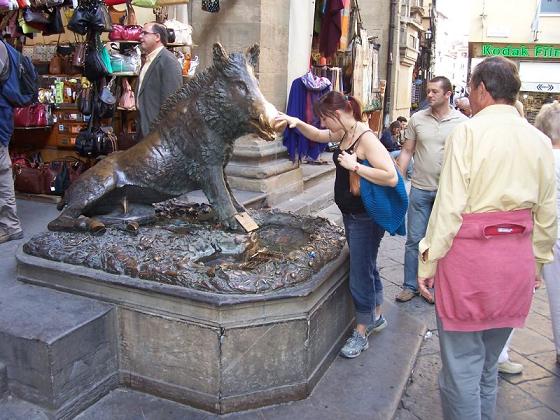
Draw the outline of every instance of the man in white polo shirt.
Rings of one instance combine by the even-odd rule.
[[[414,163],[409,200],[406,248],[405,246],[404,280],[403,289],[396,297],[397,302],[405,302],[411,300],[418,292],[417,274],[418,270],[418,244],[425,234],[428,222],[436,195],[443,158],[444,147],[446,138],[457,125],[467,119],[464,115],[450,106],[450,99],[452,92],[452,86],[449,78],[438,76],[429,81],[427,87],[427,100],[430,106],[413,114],[404,133],[405,141],[397,162],[403,174],[413,156]]]

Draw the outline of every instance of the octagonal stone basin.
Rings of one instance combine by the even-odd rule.
[[[20,247],[17,253],[19,280],[111,303],[115,306],[117,340],[119,351],[119,375],[121,385],[173,400],[216,413],[225,413],[263,406],[307,397],[337,354],[353,322],[353,310],[348,288],[348,251],[345,246],[338,256],[326,264],[308,280],[294,286],[263,293],[243,294],[210,292],[161,283],[29,255]]]

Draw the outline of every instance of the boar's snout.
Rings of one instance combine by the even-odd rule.
[[[279,133],[283,132],[283,128],[280,128],[278,122],[274,119],[279,113],[277,109],[269,102],[265,101],[262,112],[258,116],[258,120],[251,121],[251,124],[255,127],[257,132],[259,136],[266,140],[271,141],[275,139]]]

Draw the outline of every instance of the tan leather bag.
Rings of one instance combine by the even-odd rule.
[[[356,172],[350,171],[349,174],[349,186],[351,194],[355,196],[360,196],[360,178],[361,178]]]
[[[62,62],[62,58],[60,55],[56,54],[51,59],[49,63],[49,74],[54,75],[59,75],[63,73]]]
[[[112,24],[122,24],[122,23],[126,17],[127,13],[127,10],[119,10],[114,7],[114,6],[109,6],[108,9]]]

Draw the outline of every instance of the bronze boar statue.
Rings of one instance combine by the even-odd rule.
[[[277,110],[264,97],[259,89],[253,70],[258,60],[259,48],[256,44],[244,53],[227,54],[220,44],[213,44],[213,65],[186,83],[165,102],[148,135],[130,149],[113,153],[85,172],[69,187],[59,205],[60,215],[48,224],[48,229],[58,231],[91,231],[101,233],[105,231],[104,223],[97,217],[123,208],[126,214],[127,209],[135,205],[144,206],[172,198],[193,190],[200,189],[204,192],[222,227],[234,229],[238,226],[234,216],[246,209],[234,199],[223,170],[232,156],[234,140],[245,134],[254,133],[265,140],[273,140],[277,134],[273,128]]]

